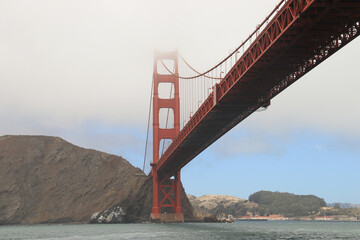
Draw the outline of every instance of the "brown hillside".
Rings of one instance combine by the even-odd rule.
[[[88,222],[92,214],[118,205],[124,208],[129,221],[149,219],[152,203],[152,181],[139,169],[134,167],[127,161],[121,157],[89,149],[80,148],[56,137],[36,136],[1,136],[0,144],[0,224],[16,224],[21,223],[28,224],[33,223]],[[192,208],[187,198],[182,198],[185,216],[190,218],[192,214]]]
[[[222,195],[218,195],[208,194],[210,195],[205,195],[198,198],[196,198],[196,200],[198,203],[199,207],[203,207],[206,209],[211,210],[215,208],[220,204],[224,206],[224,207],[228,207],[233,205],[239,202],[245,202],[245,199],[238,198],[233,196]]]
[[[226,214],[230,214],[236,217],[247,214],[247,212],[254,208],[258,207],[257,203],[250,202],[244,199],[238,198],[233,196],[221,195],[205,195],[198,198],[192,195],[188,195],[188,199],[189,199],[195,211],[195,213],[198,217],[202,217],[212,215],[218,215],[222,213]]]

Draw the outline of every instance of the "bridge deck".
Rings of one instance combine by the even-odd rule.
[[[328,1],[293,0],[287,2],[247,50],[199,109],[162,156],[156,166],[157,170],[170,172],[179,170],[212,143],[283,90],[356,37],[360,34],[360,2],[356,0]]]

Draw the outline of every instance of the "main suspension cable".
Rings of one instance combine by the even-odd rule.
[[[179,54],[180,58],[184,61],[187,66],[197,73],[197,75],[189,77],[185,77],[177,75],[169,70],[165,65],[163,61],[161,61],[163,65],[170,74],[178,77],[181,79],[192,79],[204,76],[208,78],[221,80],[223,78],[219,77],[219,78],[215,77],[211,77],[205,74],[207,74],[211,72],[215,69],[220,66],[235,54],[236,55],[237,54],[239,49],[246,46],[245,45],[250,39],[250,47],[253,43],[252,44],[251,40],[253,36],[258,37],[258,33],[264,25],[264,24],[268,22],[272,15],[277,11],[278,11],[279,7],[287,1],[285,0],[281,0],[280,2],[273,10],[264,20],[261,24],[258,25],[254,31],[250,34],[246,40],[242,42],[239,46],[226,57],[216,65],[208,70],[202,73],[201,73],[197,71],[187,63],[187,61]]]
[[[198,74],[199,73],[199,72],[192,67],[184,60],[184,62],[188,67],[194,71],[195,71],[198,75],[190,77],[187,77],[181,76],[178,74],[176,74],[169,69],[166,65],[163,60],[160,60],[165,69],[172,75],[178,77],[180,79],[188,79],[186,80],[198,78],[199,76],[203,76],[210,79],[222,79],[220,78],[214,77],[205,75],[205,73],[203,74]],[[180,53],[179,56],[181,56]],[[181,59],[183,59],[182,56]]]
[[[203,76],[207,78],[214,79],[222,79],[220,78],[214,77],[206,75],[201,73],[195,69],[186,61],[182,55],[178,52],[178,55],[185,64],[192,70],[196,73],[199,75],[197,76]],[[194,77],[188,78],[179,76],[179,78],[186,79],[196,78],[196,76]]]

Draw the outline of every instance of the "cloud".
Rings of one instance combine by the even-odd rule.
[[[215,155],[221,158],[226,157],[226,158],[246,156],[272,155],[279,155],[284,149],[276,145],[275,141],[269,141],[269,136],[258,133],[260,132],[241,130],[237,129],[229,134],[225,137],[214,144],[212,151]]]
[[[163,0],[149,1],[53,1],[35,0],[33,1],[2,1],[0,12],[0,71],[0,118],[2,134],[32,134],[61,135],[65,133],[70,137],[97,149],[112,149],[117,142],[129,147],[141,145],[132,143],[138,136],[136,132],[143,132],[146,126],[153,66],[153,48],[164,50],[178,49],[191,64],[200,70],[208,69],[241,43],[276,5],[278,1],[250,1],[245,4],[240,1],[191,1],[171,2]],[[237,137],[239,127],[218,146],[228,146],[229,153],[256,154],[277,154],[282,151],[271,139],[287,139],[297,129],[312,129],[348,137],[359,136],[360,111],[356,104],[360,102],[358,74],[358,63],[360,59],[360,39],[356,39],[275,98],[267,111],[254,114],[239,125],[250,134],[244,139]],[[122,139],[114,135],[123,133],[114,130],[113,134],[108,133],[90,137],[95,141],[85,140],[95,129],[83,129],[82,124],[90,122],[98,123],[99,127],[108,126],[112,128],[133,129]]]
[[[284,127],[277,132],[272,129],[262,128],[255,129],[252,124],[245,123],[242,125],[240,124],[212,145],[207,153],[219,159],[236,159],[253,157],[262,159],[264,157],[274,159],[280,159],[286,156],[297,153],[301,155],[306,151],[309,155],[313,154],[311,157],[323,160],[327,158],[326,156],[336,154],[340,156],[348,156],[355,157],[360,154],[360,136],[356,134],[349,134],[337,131],[324,131],[314,126],[304,126],[300,127],[294,126],[290,128]]]
[[[360,101],[360,95],[357,93],[360,86],[359,76],[357,64],[360,60],[359,53],[360,55],[360,39],[356,39],[316,68],[314,69],[272,100],[270,107],[266,111],[253,114],[249,119],[244,121],[250,128],[263,130],[274,134],[285,133],[294,129],[313,129],[317,131],[330,133],[341,136],[354,137],[360,137],[360,109],[356,106]]]
[[[360,136],[354,137],[348,137],[338,136],[333,139],[325,146],[327,151],[331,152],[329,153],[339,152],[343,154],[346,153],[358,154],[360,158]]]
[[[0,114],[4,115],[7,110],[17,111],[40,120],[47,119],[56,126],[65,125],[69,127],[73,124],[88,119],[141,126],[146,124],[146,120],[153,66],[153,54],[154,48],[166,50],[183,49],[186,56],[193,59],[193,63],[200,68],[207,68],[228,53],[229,48],[233,48],[250,32],[245,30],[242,37],[234,37],[230,46],[226,43],[222,44],[224,33],[228,31],[222,21],[213,18],[214,13],[220,14],[225,22],[234,22],[236,18],[227,11],[235,13],[246,11],[240,8],[236,11],[214,1],[206,2],[207,11],[198,11],[204,7],[204,2],[183,1],[178,3],[160,0],[154,1],[51,1],[35,0],[30,2],[26,1],[3,1],[0,11],[0,34],[5,37],[0,38]],[[258,17],[248,14],[257,21],[250,28],[244,23],[237,23],[252,29],[260,20],[268,9],[274,7],[274,1],[263,4],[263,9],[257,9],[256,3],[249,3],[247,7],[260,12]],[[206,42],[210,42],[204,49],[198,48]],[[228,4],[241,4],[236,1],[229,1]],[[209,49],[213,50],[209,61]]]

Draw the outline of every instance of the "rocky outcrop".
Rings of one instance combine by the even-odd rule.
[[[57,137],[35,136],[1,136],[0,144],[0,224],[64,223],[71,222],[88,222],[93,214],[98,212],[111,222],[132,222],[148,220],[152,205],[152,180],[139,169],[134,167],[127,161],[121,157],[89,149],[80,148]],[[192,208],[183,190],[182,206],[183,204],[184,214],[187,219],[192,218]],[[118,209],[119,215],[115,214],[113,209]],[[110,209],[109,214],[105,211]]]
[[[97,212],[92,215],[90,219],[90,223],[121,223],[125,222],[125,219],[126,213],[123,208],[119,206],[116,206],[110,209],[106,210],[105,210],[101,212]]]

